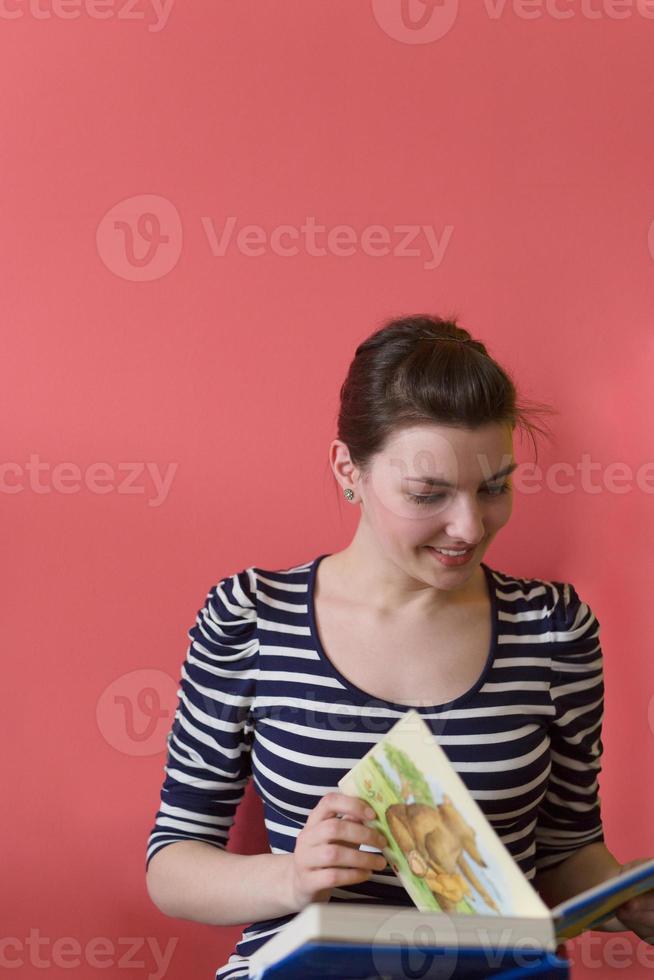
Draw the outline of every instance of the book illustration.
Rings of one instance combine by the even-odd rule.
[[[353,767],[338,783],[339,790],[368,802],[377,817],[367,824],[381,831],[389,844],[381,851],[419,910],[493,917],[520,915],[544,916],[548,910],[527,880],[469,791],[426,723],[416,710],[410,709]]]
[[[474,873],[470,865],[463,855],[464,849],[481,867],[487,867],[476,846],[474,829],[465,822],[448,796],[444,795],[443,802],[435,807],[419,803],[393,804],[386,809],[385,818],[395,841],[403,853],[412,872],[424,879],[444,910],[448,910],[474,889],[494,912],[499,912],[496,902]]]
[[[483,857],[475,829],[433,773],[427,774],[420,766],[406,739],[394,738],[389,732],[385,739],[361,760],[350,773],[354,780],[353,792],[372,806],[377,816],[375,826],[385,835],[389,846],[382,851],[419,909],[468,914],[502,914],[497,884],[503,878],[499,869]]]

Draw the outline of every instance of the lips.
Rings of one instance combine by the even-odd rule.
[[[432,552],[436,560],[442,565],[449,568],[454,568],[466,565],[472,562],[476,549],[472,548],[467,550],[462,554],[458,555],[447,555],[432,546],[425,547]]]

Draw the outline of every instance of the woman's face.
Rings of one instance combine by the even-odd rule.
[[[460,587],[477,569],[495,535],[509,520],[512,510],[511,482],[507,472],[515,468],[512,431],[509,425],[493,424],[474,430],[429,424],[421,424],[402,430],[389,440],[384,450],[375,457],[369,470],[357,484],[362,502],[362,519],[368,523],[366,538],[372,532],[381,553],[412,575],[429,582],[439,588]],[[430,548],[473,549],[470,560],[460,565],[444,565]]]

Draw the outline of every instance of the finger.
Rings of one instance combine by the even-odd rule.
[[[634,917],[622,916],[618,919],[626,929],[632,932],[642,940],[654,946],[654,920],[644,921],[640,918]]]
[[[626,914],[639,913],[654,913],[654,901],[648,892],[627,901],[620,906],[618,910]]]
[[[647,863],[652,859],[650,858],[638,858],[625,863],[621,867],[621,874],[627,871]]]
[[[618,916],[619,921],[629,930],[649,942],[654,935],[654,915],[650,912],[648,916],[643,913],[636,913],[630,914],[620,913]]]
[[[385,836],[375,829],[362,824],[357,821],[344,819],[340,821],[335,818],[324,820],[316,832],[316,836],[324,843],[333,842],[343,843],[356,849],[361,845],[382,849],[388,845]]]
[[[379,870],[386,865],[385,858],[381,855],[359,850],[358,848],[350,849],[339,844],[335,849],[327,864],[318,864],[317,867],[325,867],[352,868],[370,870]]]
[[[332,816],[347,817],[352,820],[362,821],[374,819],[375,813],[369,809],[367,804],[358,798],[335,792],[325,795],[309,816],[307,824],[314,814],[313,822],[325,819]]]
[[[629,910],[623,907],[619,907],[615,913],[620,919],[621,921],[630,923],[640,921],[642,914],[641,912]]]

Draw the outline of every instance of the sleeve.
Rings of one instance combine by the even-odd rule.
[[[254,726],[251,713],[252,702],[255,696],[259,646],[256,625],[256,580],[251,568],[223,579],[211,589],[188,634],[190,641],[182,667],[177,709],[167,740],[168,747],[159,809],[147,841],[146,872],[153,855],[172,842],[198,839],[224,850],[237,807],[243,796],[251,771],[250,750]]]
[[[600,642],[600,624],[590,608],[579,596],[572,584],[553,582],[555,600],[551,615],[550,637],[552,645],[550,696],[556,712],[549,728],[551,764],[547,790],[539,808],[535,834],[536,843],[535,864],[537,872],[558,864],[579,849],[591,843],[604,841],[598,780],[601,769],[603,712],[604,708],[603,660]]]

